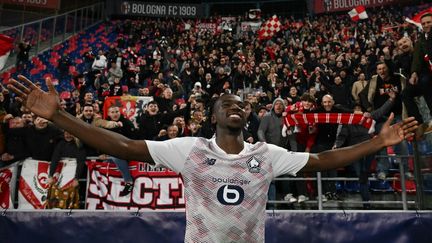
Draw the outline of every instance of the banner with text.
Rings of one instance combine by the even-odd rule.
[[[241,23],[241,29],[243,32],[250,31],[254,32],[258,31],[262,23],[261,21],[257,22],[249,21],[244,21],[242,22]]]
[[[32,159],[27,159],[23,162],[21,174],[19,179],[18,194],[18,209],[44,209],[46,206],[49,186],[48,182],[50,162],[34,160]],[[77,164],[75,159],[63,159],[57,166],[56,171],[53,175],[54,179],[58,182],[60,188],[65,188],[71,185],[74,178]]]
[[[236,17],[221,17],[218,26],[218,30],[219,32],[228,31],[232,31],[236,23]]]
[[[149,2],[128,2],[125,1],[117,3],[121,5],[116,8],[119,12],[118,14],[138,16],[161,17],[167,17],[190,18],[201,17],[203,14],[203,8],[201,4],[183,4],[171,3]]]
[[[358,6],[362,5],[366,8],[375,7],[379,7],[385,5],[393,4],[408,3],[410,0],[314,0],[313,9],[314,13],[336,12],[339,11],[348,11]]]
[[[13,204],[11,199],[13,188],[14,190],[12,183],[14,182],[13,180],[16,176],[17,166],[16,168],[16,163],[0,169],[0,208],[5,209],[13,208]]]
[[[92,210],[96,209],[121,210],[156,209],[156,210],[177,209],[181,209],[185,207],[184,189],[182,178],[174,172],[164,168],[152,166],[146,163],[134,161],[129,162],[129,169],[134,181],[134,186],[132,192],[125,196],[121,197],[120,193],[123,189],[124,185],[124,181],[120,172],[117,168],[114,163],[90,160],[87,161],[88,173],[88,183],[86,208]]]
[[[59,9],[60,5],[60,0],[3,0],[0,2],[7,4],[11,4],[28,6],[35,7],[44,8],[55,9]]]
[[[219,23],[215,22],[197,21],[196,26],[196,31],[201,35],[206,34],[204,33],[209,33],[213,35],[215,35],[217,32],[218,34],[218,24]]]

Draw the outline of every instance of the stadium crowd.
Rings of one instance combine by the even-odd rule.
[[[424,122],[412,97],[422,95],[431,109],[430,75],[424,55],[432,52],[424,33],[430,33],[432,26],[432,14],[422,17],[423,32],[404,22],[401,9],[391,7],[368,10],[370,19],[354,22],[346,14],[310,16],[299,20],[289,17],[280,17],[283,28],[270,39],[261,41],[252,29],[241,30],[242,16],[232,23],[232,29],[213,32],[198,30],[196,20],[158,19],[113,20],[103,24],[114,26],[118,39],[107,49],[89,50],[82,55],[86,71],[73,75],[68,71],[74,60],[63,54],[58,65],[62,81],[73,82],[74,90],[61,90],[63,109],[93,125],[112,130],[134,139],[164,140],[182,136],[199,136],[211,138],[215,132],[210,115],[213,100],[224,93],[238,94],[244,101],[248,122],[244,130],[244,140],[251,143],[261,141],[271,143],[293,151],[319,152],[329,149],[352,145],[370,138],[373,134],[361,125],[343,125],[322,123],[305,125],[288,126],[284,120],[287,115],[299,113],[346,113],[369,114],[376,120],[375,133],[392,111],[398,122],[406,115],[415,116],[418,121]],[[20,100],[10,96],[7,88],[1,87],[0,104],[3,136],[1,140],[1,167],[29,157],[57,163],[61,156],[79,156],[76,179],[84,176],[84,157],[101,156],[100,152],[73,139],[67,132],[63,133],[44,119],[33,115],[22,107]],[[116,105],[109,107],[106,119],[101,111],[107,96],[152,96],[154,100],[146,104],[134,123],[124,117]],[[291,203],[303,202],[316,195],[305,181],[286,182],[278,183],[279,191],[272,185],[269,191],[269,199],[273,200],[281,198]],[[373,157],[366,157],[347,170],[359,178],[362,200],[369,201],[368,182]],[[324,182],[322,201],[339,199],[334,182]],[[389,162],[386,158],[377,160],[376,176],[383,181],[388,174]],[[408,141],[393,148],[397,154],[408,155]],[[413,180],[405,159],[406,177]],[[337,171],[326,171],[325,176],[334,177]],[[21,59],[16,64],[25,67],[25,62]],[[127,179],[127,165],[123,175]],[[125,193],[132,188],[125,187]]]

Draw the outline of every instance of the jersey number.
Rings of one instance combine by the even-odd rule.
[[[234,185],[225,185],[221,187],[220,187],[218,191],[217,196],[219,202],[224,205],[238,205],[243,201],[244,197],[244,191],[241,187]]]

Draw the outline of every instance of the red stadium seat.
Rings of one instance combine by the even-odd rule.
[[[407,180],[405,177],[405,182],[406,192],[410,194],[415,194],[416,192],[416,188],[415,181],[413,180]],[[395,178],[393,181],[392,186],[394,190],[398,192],[402,192],[402,190],[400,178],[400,174],[395,174]]]

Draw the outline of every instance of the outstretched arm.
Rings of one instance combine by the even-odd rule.
[[[98,128],[79,119],[62,110],[60,106],[58,95],[49,78],[46,82],[49,91],[45,92],[40,89],[25,77],[21,75],[17,78],[25,84],[22,84],[12,78],[8,87],[19,96],[25,106],[34,113],[51,121],[57,126],[69,132],[90,146],[98,149],[105,153],[127,160],[135,160],[144,161],[150,163],[154,163],[149,153],[147,145],[144,140],[131,140],[117,133],[112,132],[102,128]]]
[[[393,112],[383,126],[379,135],[374,138],[359,144],[339,149],[325,151],[317,154],[311,154],[306,165],[301,171],[321,171],[343,167],[367,155],[375,153],[385,147],[400,143],[404,139],[413,136],[413,132],[417,129],[417,121],[412,117],[403,120],[405,121],[389,126],[394,117]]]

